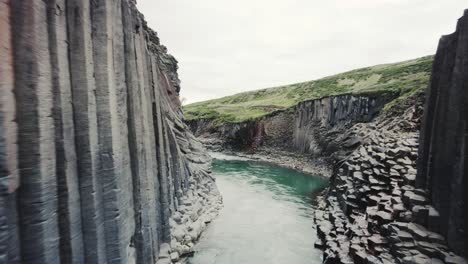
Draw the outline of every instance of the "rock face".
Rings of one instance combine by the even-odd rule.
[[[415,123],[419,117],[417,109],[410,107],[404,114],[394,118],[380,117],[371,123],[354,125],[346,133],[345,138],[360,138],[358,147],[343,159],[335,163],[335,169],[327,195],[319,199],[319,204],[315,216],[318,236],[322,239],[316,246],[324,250],[324,263],[468,263],[452,250],[443,235],[433,230],[440,224],[442,218],[431,204],[428,194],[425,190],[415,187],[418,144],[417,126],[409,127],[401,124]]]
[[[264,146],[320,156],[328,155],[336,151],[337,147],[333,142],[335,138],[352,125],[358,122],[366,122],[371,120],[375,117],[388,101],[396,96],[387,92],[377,95],[359,96],[343,95],[328,97],[303,102],[291,109],[278,111],[256,120],[233,124],[228,124],[217,127],[208,120],[198,120],[189,122],[192,131],[198,136],[216,137],[222,140],[223,147],[245,150],[255,150],[260,147]]]
[[[446,235],[450,246],[461,254],[468,255],[468,133],[468,9],[458,23],[456,32],[441,38],[435,59],[431,82],[428,89],[426,105],[421,132],[418,166],[417,187],[424,189],[429,193],[432,204],[441,216],[439,231]]]
[[[149,28],[132,0],[105,0],[91,1],[71,0],[25,1],[0,0],[0,263],[149,263],[178,261],[180,255],[189,254],[199,235],[216,214],[221,202],[214,180],[210,174],[210,159],[182,121],[183,117],[178,96],[180,84],[177,74],[177,62],[160,43],[156,33]]]
[[[316,155],[322,155],[327,153],[331,153],[337,150],[338,146],[333,145],[332,141],[346,129],[358,122],[367,122],[371,121],[392,97],[383,95],[373,97],[363,96],[344,95],[303,102],[299,104],[296,108],[293,137],[293,145],[295,149],[301,152]]]
[[[415,109],[408,108],[405,113],[394,118],[380,117],[371,123],[354,125],[344,136],[360,144],[350,155],[336,163],[328,194],[320,200],[315,219],[318,226],[317,231],[322,241],[316,246],[324,249],[324,263],[467,263],[467,230],[468,174],[465,166],[467,159],[467,142],[468,62],[468,10],[465,14],[459,21],[456,32],[441,39],[434,63],[431,83],[426,94],[426,103],[420,133],[418,133],[419,106]]]

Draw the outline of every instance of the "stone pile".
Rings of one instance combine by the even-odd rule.
[[[328,195],[320,198],[315,217],[317,232],[321,240],[315,246],[324,249],[324,263],[447,263],[456,264],[468,262],[450,251],[444,237],[436,232],[440,219],[438,212],[430,205],[424,190],[415,188],[417,149],[418,151],[418,133],[395,133],[370,124],[366,126],[360,126],[362,133],[366,133],[366,143],[357,148],[348,158],[340,162],[337,166]]]
[[[172,215],[169,221],[171,229],[171,242],[162,244],[159,257],[157,264],[178,263],[185,257],[190,256],[194,253],[194,246],[201,234],[206,228],[209,223],[218,215],[218,211],[222,208],[222,199],[213,181],[202,177],[199,182],[190,179],[190,187],[186,194],[179,199],[177,209]]]

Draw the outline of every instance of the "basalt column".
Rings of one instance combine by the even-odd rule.
[[[20,246],[18,236],[18,225],[16,191],[19,183],[18,166],[17,131],[15,98],[14,93],[14,68],[13,59],[14,55],[11,31],[11,4],[10,0],[0,0],[0,56],[1,60],[0,67],[0,263],[18,263],[20,255]]]
[[[75,143],[75,125],[73,121],[74,116],[72,100],[70,65],[67,41],[68,39],[66,8],[64,0],[48,1],[48,11],[47,15],[48,19],[49,41],[52,72],[52,82],[54,106],[53,111],[55,130],[56,169],[57,187],[57,191],[59,200],[58,209],[59,230],[61,235],[60,240],[60,245],[61,257],[63,262],[83,261],[83,242],[81,214],[80,192],[78,175],[77,158]]]
[[[420,139],[417,182],[418,187],[426,189],[430,194],[431,201],[440,215],[440,222],[432,222],[429,217],[429,226],[446,235],[449,244],[457,253],[468,256],[468,170],[467,166],[468,158],[468,42],[468,11],[465,11],[465,15],[459,20],[456,32],[441,38],[435,59],[432,75],[431,83],[427,91],[427,98]]]
[[[324,98],[302,102],[296,107],[293,140],[294,148],[301,152],[319,155],[325,152],[332,153],[335,149],[328,145],[335,138],[346,128],[357,122],[367,122],[373,119],[383,107],[394,95],[387,95],[383,94],[379,97],[344,95]]]
[[[59,234],[57,210],[58,205],[56,172],[54,122],[52,108],[53,103],[52,74],[48,36],[47,5],[43,2],[12,1],[11,5],[14,58],[15,81],[14,86],[16,98],[16,120],[19,120],[17,141],[18,151],[18,163],[20,178],[20,186],[17,192],[18,214],[18,222],[21,240],[21,255],[23,263],[59,263]]]
[[[74,118],[76,152],[78,163],[79,185],[82,216],[82,231],[84,243],[84,256],[85,262],[105,262],[106,247],[104,229],[103,203],[101,182],[98,178],[99,161],[98,150],[98,143],[96,95],[93,61],[93,51],[90,4],[88,1],[70,0],[65,3],[68,26],[68,33],[71,85],[72,89]]]
[[[66,263],[171,263],[170,254],[188,254],[193,252],[193,245],[205,226],[215,217],[220,206],[220,200],[214,180],[210,173],[210,158],[184,125],[179,97],[180,83],[177,73],[177,62],[160,43],[156,32],[150,29],[132,0],[54,0],[46,1],[0,0],[0,263],[26,263],[43,264]],[[184,238],[192,231],[193,241],[176,241],[173,231],[182,232]]]

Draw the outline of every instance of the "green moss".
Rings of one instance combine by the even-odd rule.
[[[212,100],[191,104],[184,107],[185,116],[187,120],[202,119],[214,119],[216,124],[235,123],[256,119],[276,111],[288,109],[303,101],[329,96],[344,94],[367,95],[387,93],[398,94],[398,98],[387,105],[384,109],[389,109],[400,101],[423,90],[427,86],[432,66],[433,56],[427,56],[418,59],[396,63],[363,68],[308,82],[299,83],[278,87],[247,92]]]

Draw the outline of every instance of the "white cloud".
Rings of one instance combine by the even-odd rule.
[[[440,36],[453,32],[457,18],[463,14],[463,9],[467,7],[466,0],[303,0],[238,0],[234,1],[220,0],[138,0],[139,10],[143,12],[150,26],[158,32],[162,41],[179,61],[179,72],[182,83],[182,96],[193,102],[227,95],[239,92],[315,79],[355,68],[409,59],[434,53]]]

